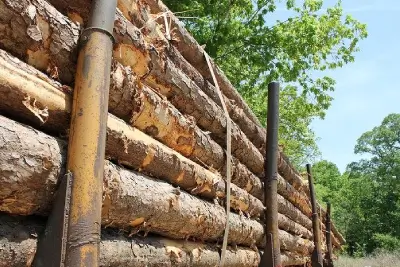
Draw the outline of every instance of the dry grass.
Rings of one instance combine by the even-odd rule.
[[[334,266],[337,267],[400,267],[400,252],[396,253],[387,253],[381,252],[379,254],[362,258],[353,258],[346,256],[340,256],[338,261],[335,262]]]

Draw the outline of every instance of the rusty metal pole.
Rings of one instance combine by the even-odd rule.
[[[91,17],[87,27],[82,33],[80,39],[80,48],[76,72],[67,162],[67,171],[59,187],[55,201],[44,232],[39,238],[37,252],[33,263],[34,267],[95,267],[99,266],[99,251],[101,223],[102,194],[106,132],[111,64],[114,39],[112,35],[116,8],[116,0],[92,0]]]
[[[307,170],[309,186],[310,195],[311,199],[312,211],[312,224],[313,228],[314,250],[311,259],[312,263],[312,267],[322,267],[323,265],[321,245],[320,223],[317,211],[317,204],[312,174],[311,172],[311,168],[310,163],[306,165]]]
[[[281,267],[280,247],[278,225],[278,214],[277,191],[277,180],[278,176],[277,169],[278,141],[279,113],[279,83],[273,82],[268,85],[268,104],[267,127],[267,153],[264,168],[265,172],[264,191],[265,195],[264,204],[266,208],[266,212],[265,216],[266,220],[266,246],[260,263],[260,267]]]
[[[326,218],[325,227],[326,225],[326,238],[327,252],[325,255],[325,262],[324,266],[329,267],[333,267],[332,253],[332,249],[331,230],[331,220],[330,216],[331,210],[331,205],[328,201],[327,205]]]
[[[102,195],[104,163],[110,77],[112,55],[114,39],[112,35],[116,9],[116,0],[93,0],[90,20],[86,29],[82,32],[80,40],[80,49],[78,59],[73,100],[73,104],[68,153],[67,170],[73,177],[71,196],[70,213],[68,223],[66,254],[65,266],[70,267],[80,266],[91,267],[99,266],[99,251],[101,224]]]

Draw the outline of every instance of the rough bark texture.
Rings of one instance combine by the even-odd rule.
[[[11,50],[20,58],[25,60],[39,69],[48,73],[54,78],[59,78],[64,81],[68,82],[72,82],[75,74],[74,67],[76,59],[76,45],[79,35],[79,30],[78,26],[65,19],[56,9],[49,5],[43,0],[25,0],[21,1],[5,0],[0,0],[0,48]]]
[[[65,134],[65,131],[69,124],[69,118],[71,110],[70,96],[64,92],[70,92],[70,88],[61,85],[30,66],[11,56],[2,50],[0,50],[0,97],[3,101],[0,101],[0,113],[10,116],[18,116],[20,119],[29,118],[35,123],[41,125],[41,128],[47,131],[53,131],[56,129],[59,134]],[[36,101],[36,99],[41,99],[41,101]]]
[[[312,230],[312,223],[310,219],[300,211],[291,203],[280,195],[278,195],[278,200],[277,198],[278,204],[278,209],[280,213],[284,214],[292,220],[297,222],[304,227],[309,230]]]
[[[225,145],[226,131],[226,118],[221,108],[199,89],[197,85],[188,78],[181,70],[177,69],[164,52],[158,50],[153,46],[146,43],[140,31],[122,16],[121,12],[117,12],[117,16],[115,21],[114,34],[117,44],[114,49],[114,58],[125,66],[130,66],[137,75],[159,89],[161,93],[168,97],[171,103],[184,113],[192,116],[197,120],[197,124],[206,130],[214,134],[221,145]],[[259,175],[263,175],[263,157],[236,124],[234,124],[232,137],[233,153],[240,161],[244,163],[254,172]],[[12,9],[4,11],[1,17],[6,17],[11,15],[20,10],[26,10],[30,8],[43,10],[47,14],[51,14],[43,18],[43,23],[46,23],[57,29],[63,28],[55,32],[62,36],[70,34],[70,31],[78,30],[78,26],[74,24],[67,18],[63,16],[55,10],[47,3],[42,1],[22,2],[20,9],[16,11]],[[25,50],[29,48],[29,36],[22,36],[20,41]],[[74,68],[74,64],[72,60],[67,64],[63,61],[61,66],[55,61],[56,67],[67,66],[70,73]],[[30,25],[19,25],[20,31],[27,31]],[[76,46],[78,38],[74,38],[71,43],[68,43],[68,47]],[[30,62],[30,64],[41,69],[39,62]],[[18,52],[11,46],[6,49],[18,54]],[[57,20],[52,20],[52,13],[57,13]],[[71,79],[62,79],[63,82],[71,83]],[[38,34],[41,35],[42,30],[38,27]],[[42,49],[47,53],[46,46]],[[70,25],[72,29],[64,29],[69,27]]]
[[[36,252],[37,238],[39,234],[43,232],[45,223],[43,219],[38,218],[35,220],[30,220],[25,218],[13,217],[0,213],[0,267],[30,267],[33,261]]]
[[[132,128],[114,117],[110,117],[108,126],[107,155],[114,160],[123,162],[130,167],[152,173],[155,177],[167,180],[179,186],[183,189],[197,193],[209,199],[225,197],[225,183],[220,176],[207,170],[171,149],[163,145],[139,131]],[[13,61],[9,62],[7,57],[0,56],[0,98],[0,113],[6,111],[9,115],[22,121],[26,121],[35,126],[58,134],[66,132],[69,125],[69,114],[72,100],[69,95],[60,91],[52,85],[38,78],[40,73],[24,63]],[[236,186],[232,184],[231,199],[232,207],[256,217],[262,212],[263,208],[262,202]],[[46,110],[47,121],[43,124],[38,118],[37,113],[26,107],[24,101],[26,97],[31,97],[33,105],[40,110]],[[17,69],[23,70],[27,69],[30,71],[26,72]]]
[[[216,177],[217,176],[207,171],[202,172],[203,169],[187,160],[178,154],[147,137],[142,133],[129,127],[125,124],[111,116],[108,130],[109,136],[107,144],[107,154],[112,158],[136,169],[141,169],[157,177],[170,180],[186,189],[189,188],[197,187],[196,182],[187,184],[187,180],[192,181],[195,174],[200,182],[208,181],[209,185],[214,183],[208,180],[207,174]],[[11,71],[7,72],[5,76],[0,75],[0,80],[20,81],[24,86],[20,86],[11,82],[7,83],[8,93],[0,96],[2,100],[0,103],[9,103],[4,109],[15,115],[14,111],[24,110],[22,102],[18,100],[18,96],[22,96],[29,95],[32,89],[35,93],[35,100],[37,104],[42,107],[56,107],[56,112],[51,108],[47,108],[49,116],[47,122],[43,125],[54,131],[52,124],[59,126],[58,131],[64,132],[68,121],[69,114],[70,99],[66,93],[58,94],[58,89],[42,81],[41,86],[45,85],[46,93],[41,93],[41,87],[30,89],[31,80],[35,81],[36,76],[41,74],[30,67],[19,61],[11,61],[21,69],[30,71],[24,76],[17,76]],[[311,221],[303,215],[289,203],[281,197],[279,199],[279,211],[308,229],[311,229]],[[25,120],[38,127],[42,127],[36,117],[34,113],[19,113],[19,119]],[[246,212],[251,212],[242,202],[249,203],[254,199],[249,196],[249,201],[244,201],[239,191],[236,205]],[[0,59],[5,59],[6,61],[0,61],[3,70],[7,70],[14,65],[7,65],[8,58],[5,53],[0,53]],[[150,165],[151,159],[146,156],[151,154],[156,161],[156,164]],[[248,206],[259,206],[258,210],[262,210],[262,206],[258,201]],[[165,169],[171,170],[166,174]],[[60,101],[64,105],[58,105]],[[233,188],[233,194],[235,194],[235,188]],[[220,182],[214,185],[221,185]],[[112,104],[109,106],[118,106]],[[217,189],[215,193],[219,193]],[[224,193],[220,190],[220,194]],[[179,161],[180,158],[183,162]]]
[[[133,233],[141,231],[157,233],[172,238],[183,239],[191,237],[207,241],[215,241],[220,239],[224,232],[226,222],[226,213],[222,207],[199,199],[164,182],[152,179],[131,171],[125,170],[106,161],[104,176],[104,188],[102,218],[102,224],[122,229],[131,229]],[[8,140],[8,146],[1,147],[1,156],[7,159],[12,152],[19,158],[29,159],[27,155],[35,159],[34,163],[27,160],[19,162],[14,162],[12,171],[5,166],[6,173],[0,169],[2,187],[0,193],[9,192],[7,199],[17,199],[18,203],[0,200],[0,210],[19,215],[45,214],[51,205],[51,199],[45,202],[40,194],[53,196],[56,190],[55,186],[46,186],[50,184],[58,184],[51,173],[62,173],[62,165],[45,165],[46,159],[50,156],[63,157],[66,153],[64,143],[49,136],[43,139],[42,133],[0,116],[0,122],[4,127],[0,128],[0,135],[3,140]],[[262,225],[258,222],[233,213],[230,214],[230,230],[229,243],[250,246],[256,245],[263,246],[264,230]],[[290,234],[284,231],[280,231],[280,237],[283,249],[294,251],[304,254],[308,253],[311,247],[311,241]],[[302,227],[282,215],[280,220],[283,227],[297,233],[303,234]],[[27,136],[31,137],[24,143],[25,147],[17,152],[13,152],[12,148],[19,139]],[[51,154],[41,152],[48,147],[53,147]],[[19,185],[19,191],[9,190],[15,184]],[[35,170],[27,166],[36,166]],[[42,175],[35,175],[36,171]],[[5,183],[9,180],[13,183]],[[45,171],[50,171],[49,175]]]
[[[212,83],[212,79],[205,60],[203,50],[197,42],[186,30],[178,20],[161,1],[145,0],[144,2],[148,4],[151,10],[151,13],[156,14],[164,12],[167,12],[172,22],[172,27],[178,41],[173,43],[186,59],[205,77]],[[230,99],[234,100],[236,104],[240,107],[253,122],[259,124],[259,121],[251,110],[243,100],[240,95],[235,89],[219,68],[213,63],[215,74],[216,72],[216,77],[223,93]]]
[[[173,26],[173,33],[179,35],[175,38],[180,41],[171,41],[178,49],[180,53],[166,43],[163,44],[168,47],[168,55],[177,66],[189,77],[216,103],[220,105],[220,101],[216,93],[216,90],[210,82],[212,82],[210,74],[204,57],[203,50],[192,37],[181,25],[176,18],[161,1],[145,0],[153,13],[159,13],[166,12],[171,19]],[[221,74],[220,80],[218,82],[225,96],[225,101],[228,106],[231,118],[236,122],[240,128],[263,155],[265,155],[266,143],[266,133],[265,128],[261,127],[260,123],[250,119],[245,116],[243,108],[238,102],[244,101],[219,69],[214,65],[217,72],[217,77]],[[150,21],[154,20],[154,15],[149,15],[146,7],[139,3],[137,4],[130,0],[124,0],[119,3],[121,10],[125,10],[124,15],[129,18],[135,13],[140,13],[143,21],[138,24],[146,26],[149,31],[154,31],[159,32],[160,27],[154,26]],[[290,163],[287,157],[280,153],[279,158],[279,170],[282,175],[291,182],[296,189],[302,191],[308,189],[302,181],[301,177]],[[156,41],[167,40],[158,34],[153,34]],[[133,6],[134,12],[128,12]],[[198,64],[190,60],[193,57]],[[164,24],[162,18],[160,18],[161,24]],[[224,91],[224,85],[225,87],[228,91]],[[229,103],[233,100],[233,104]]]
[[[145,266],[154,267],[170,267],[174,266],[197,267],[213,267],[218,265],[220,256],[217,246],[209,244],[203,244],[185,241],[175,241],[155,236],[141,237],[134,237],[130,238],[113,230],[102,229],[102,239],[100,245],[100,267],[141,267]],[[45,222],[43,219],[35,217],[13,217],[2,214],[0,218],[0,267],[30,267],[36,251],[37,243],[37,236],[43,233]],[[260,259],[259,253],[250,249],[241,247],[233,248],[228,246],[226,266],[235,267],[254,267],[258,266]],[[308,261],[308,257],[301,256],[290,252],[284,251],[282,255],[283,266],[306,263]]]
[[[25,23],[18,25],[18,29],[26,29],[26,31],[21,31],[20,35],[11,34],[9,28],[3,26],[4,36],[8,36],[3,40],[3,46],[22,58],[27,58],[28,63],[44,71],[43,62],[32,60],[21,53],[21,51],[30,51],[31,46],[31,36],[25,32],[29,33],[29,29],[34,28],[38,30],[37,35],[43,37],[36,42],[42,43],[41,46],[37,44],[34,46],[40,46],[40,53],[57,53],[57,57],[51,57],[51,62],[54,66],[53,70],[63,74],[68,73],[73,73],[75,67],[74,58],[74,52],[76,48],[79,30],[78,26],[71,22],[43,1],[32,0],[17,4],[7,1],[3,2],[4,8],[0,18],[4,23],[4,25],[11,25],[11,19],[16,13],[20,12],[20,16],[29,16],[34,18]],[[121,63],[131,66],[138,75],[145,75],[149,70],[148,68],[143,69],[143,62],[149,63],[148,55],[148,51],[139,31],[119,14],[115,23],[115,35],[122,44],[115,49],[114,55]],[[240,162],[246,162],[250,169],[258,175],[262,175],[262,155],[258,153],[250,143],[245,141],[248,140],[236,125],[233,132],[234,154],[239,157]],[[196,105],[202,110],[204,106],[210,106],[213,111],[209,112],[209,119],[205,121],[201,111],[197,112],[193,111],[191,113],[197,120],[205,122],[199,124],[205,127],[204,123],[210,126],[214,121],[214,115],[222,120],[220,124],[224,126],[222,110],[217,108],[213,102],[203,95],[200,94],[198,98],[203,101],[193,101],[190,95],[186,98],[191,100],[191,106]],[[211,159],[205,152],[216,151],[213,149],[196,149],[197,155],[198,160]],[[164,75],[180,80],[179,73],[184,74],[170,63],[172,69]],[[220,143],[224,144],[224,128],[217,131]],[[187,88],[188,91],[179,90],[187,94],[199,91],[197,87],[193,88]],[[68,77],[60,76],[59,78],[67,82],[71,82],[73,77],[70,74]],[[201,142],[206,143],[208,138],[196,138],[197,143]],[[48,27],[52,28],[51,35],[45,38]],[[173,102],[181,107],[186,105],[179,100]],[[17,41],[21,45],[16,46],[11,45],[13,41]],[[213,156],[218,155],[220,160],[222,156],[220,152],[216,152]],[[57,49],[52,46],[62,46],[64,50]],[[52,68],[48,68],[48,63],[45,69],[51,71]],[[285,175],[288,171],[283,167]],[[187,140],[183,136],[184,144]],[[20,10],[29,10],[25,13]],[[163,69],[160,74],[164,76]],[[155,60],[160,62],[160,57]],[[39,116],[47,116],[40,113]],[[134,55],[139,55],[138,59]],[[159,68],[164,68],[160,64]],[[153,80],[158,78],[153,76]],[[185,107],[184,110],[191,109]],[[194,83],[187,82],[189,85]],[[287,166],[282,163],[279,165]],[[43,58],[42,55],[37,58]],[[131,44],[135,44],[133,48]]]
[[[147,36],[142,36],[141,32],[124,18],[121,13],[117,12],[117,18],[115,24],[114,35],[119,43],[114,51],[114,57],[123,64],[131,67],[140,76],[145,75],[150,83],[155,85],[183,112],[191,115],[198,120],[199,125],[215,134],[215,138],[224,147],[226,121],[221,109],[215,109],[214,103],[220,103],[216,95],[215,88],[207,81],[192,67],[174,49],[169,47],[165,40],[159,33],[160,28],[153,19],[149,19],[148,10],[143,3],[134,3],[130,0],[119,0],[118,5],[124,15],[141,26],[145,24],[148,31],[144,30]],[[234,136],[239,135],[233,143],[238,147],[234,147],[235,155],[255,173],[262,176],[264,172],[259,168],[262,157],[254,148],[258,148],[262,155],[265,155],[266,140],[265,129],[261,127],[259,123],[251,123],[243,113],[243,107],[239,106],[236,97],[243,101],[233,86],[234,104],[230,104],[228,93],[226,100],[233,120],[237,122]],[[57,8],[69,15],[71,19],[75,19],[80,22],[87,20],[87,12],[81,10],[88,10],[90,1],[72,1],[50,0]],[[298,191],[308,190],[302,182],[300,175],[295,171],[286,157],[280,152],[279,171]],[[195,82],[184,80],[183,84],[195,93],[202,89],[211,99],[204,98],[201,93],[195,100],[186,97],[182,100],[182,90],[174,91],[175,96],[171,96],[171,89],[175,89],[175,83],[168,80],[174,77],[176,72],[183,77],[187,75]],[[176,44],[193,43],[186,52],[195,51],[199,47],[196,41],[179,25],[175,25],[179,32],[183,32],[183,39]],[[159,1],[151,1],[145,1],[152,9],[169,10]],[[173,59],[183,71],[176,69],[168,57]],[[143,38],[154,44],[149,51]],[[155,52],[154,47],[158,47],[152,61],[147,58]],[[205,64],[204,57],[201,51],[201,61]],[[156,65],[146,67],[150,61]],[[253,142],[254,146],[250,145],[247,136]],[[221,78],[231,86],[227,78]],[[169,14],[175,22],[176,18],[170,13]],[[143,18],[148,18],[149,20],[144,23]],[[218,69],[219,74],[223,76],[222,72]],[[168,67],[174,68],[168,72]],[[199,115],[205,112],[206,116]],[[213,116],[217,119],[215,124]],[[256,165],[252,165],[255,159]],[[165,75],[167,79],[163,79]]]
[[[169,101],[183,113],[194,117],[199,127],[211,132],[213,137],[221,146],[226,147],[226,117],[221,108],[214,102],[191,80],[167,58],[163,55],[155,51],[151,51],[153,68],[146,80],[153,88],[159,88],[160,92],[167,97]],[[255,175],[263,176],[263,156],[249,140],[236,124],[232,121],[232,154],[249,168]]]
[[[52,77],[68,83],[72,82],[75,68],[76,46],[79,30],[79,26],[71,22],[42,0],[27,0],[16,3],[8,0],[0,0],[0,46],[12,52],[29,63],[46,72]],[[157,85],[160,92],[167,96],[171,102],[183,112],[192,115],[200,126],[207,130],[212,131],[215,138],[223,147],[224,143],[226,119],[219,106],[208,96],[200,91],[198,85],[194,82],[169,59],[165,49],[149,45],[139,30],[127,21],[121,14],[117,12],[114,33],[118,43],[114,50],[114,57],[124,65],[131,67],[136,74],[150,84]],[[251,142],[247,138],[238,126],[234,124],[233,139],[234,146],[233,150],[238,159],[246,164],[252,172],[262,176],[263,157]],[[281,154],[279,168],[284,177],[298,190],[307,193],[307,189],[299,176],[285,158]],[[47,120],[49,116],[48,107],[39,105],[28,94],[23,101],[24,106],[42,123]],[[53,113],[62,106],[60,103],[58,107],[53,107]],[[40,84],[39,78],[30,85]],[[244,205],[239,197],[239,202],[236,206]],[[7,109],[3,108],[3,113],[8,113]],[[7,94],[6,89],[1,92]],[[207,195],[208,191],[202,194]],[[124,6],[120,2],[120,7]],[[8,105],[3,103],[3,107]]]
[[[48,210],[48,204],[52,201],[60,176],[63,171],[64,155],[59,153],[61,147],[65,146],[64,142],[59,142],[58,140],[31,128],[21,131],[19,130],[24,128],[17,127],[18,124],[13,121],[0,117],[0,182],[1,186],[0,193],[0,210],[2,211],[24,215],[35,213],[41,213]]]

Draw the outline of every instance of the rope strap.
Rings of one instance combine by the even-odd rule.
[[[219,266],[221,267],[224,266],[229,232],[230,205],[230,200],[231,168],[231,132],[232,126],[230,117],[223,97],[221,92],[210,61],[209,55],[204,51],[204,53],[213,81],[224,111],[226,119],[227,125],[227,141],[226,150],[227,160],[226,179],[227,183],[226,186],[226,209],[227,219],[224,232],[223,242],[220,262]]]

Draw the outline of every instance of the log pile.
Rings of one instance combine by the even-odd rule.
[[[250,109],[217,66],[212,63],[229,114],[224,113],[202,49],[161,1],[143,1],[119,0],[114,27],[115,43],[110,77],[109,112],[107,125],[106,162],[103,183],[101,266],[218,266],[220,254],[219,249],[227,220],[224,204],[226,197],[226,129],[228,120],[232,121],[232,180],[230,196],[231,201],[229,243],[226,266],[257,266],[261,258],[257,250],[265,245],[262,217],[265,208],[263,204],[263,187],[266,132]],[[37,236],[43,232],[44,220],[51,209],[58,186],[66,171],[66,154],[79,35],[89,16],[91,0],[26,0],[20,1],[0,0],[0,213],[0,261],[0,266],[30,266],[34,258],[37,244]],[[311,208],[307,186],[283,154],[279,152],[278,204],[281,251],[284,265],[300,265],[308,262],[313,249],[312,238]],[[168,15],[172,22],[173,38],[169,39],[159,13]],[[332,238],[334,246],[339,249],[345,240],[336,230]]]

